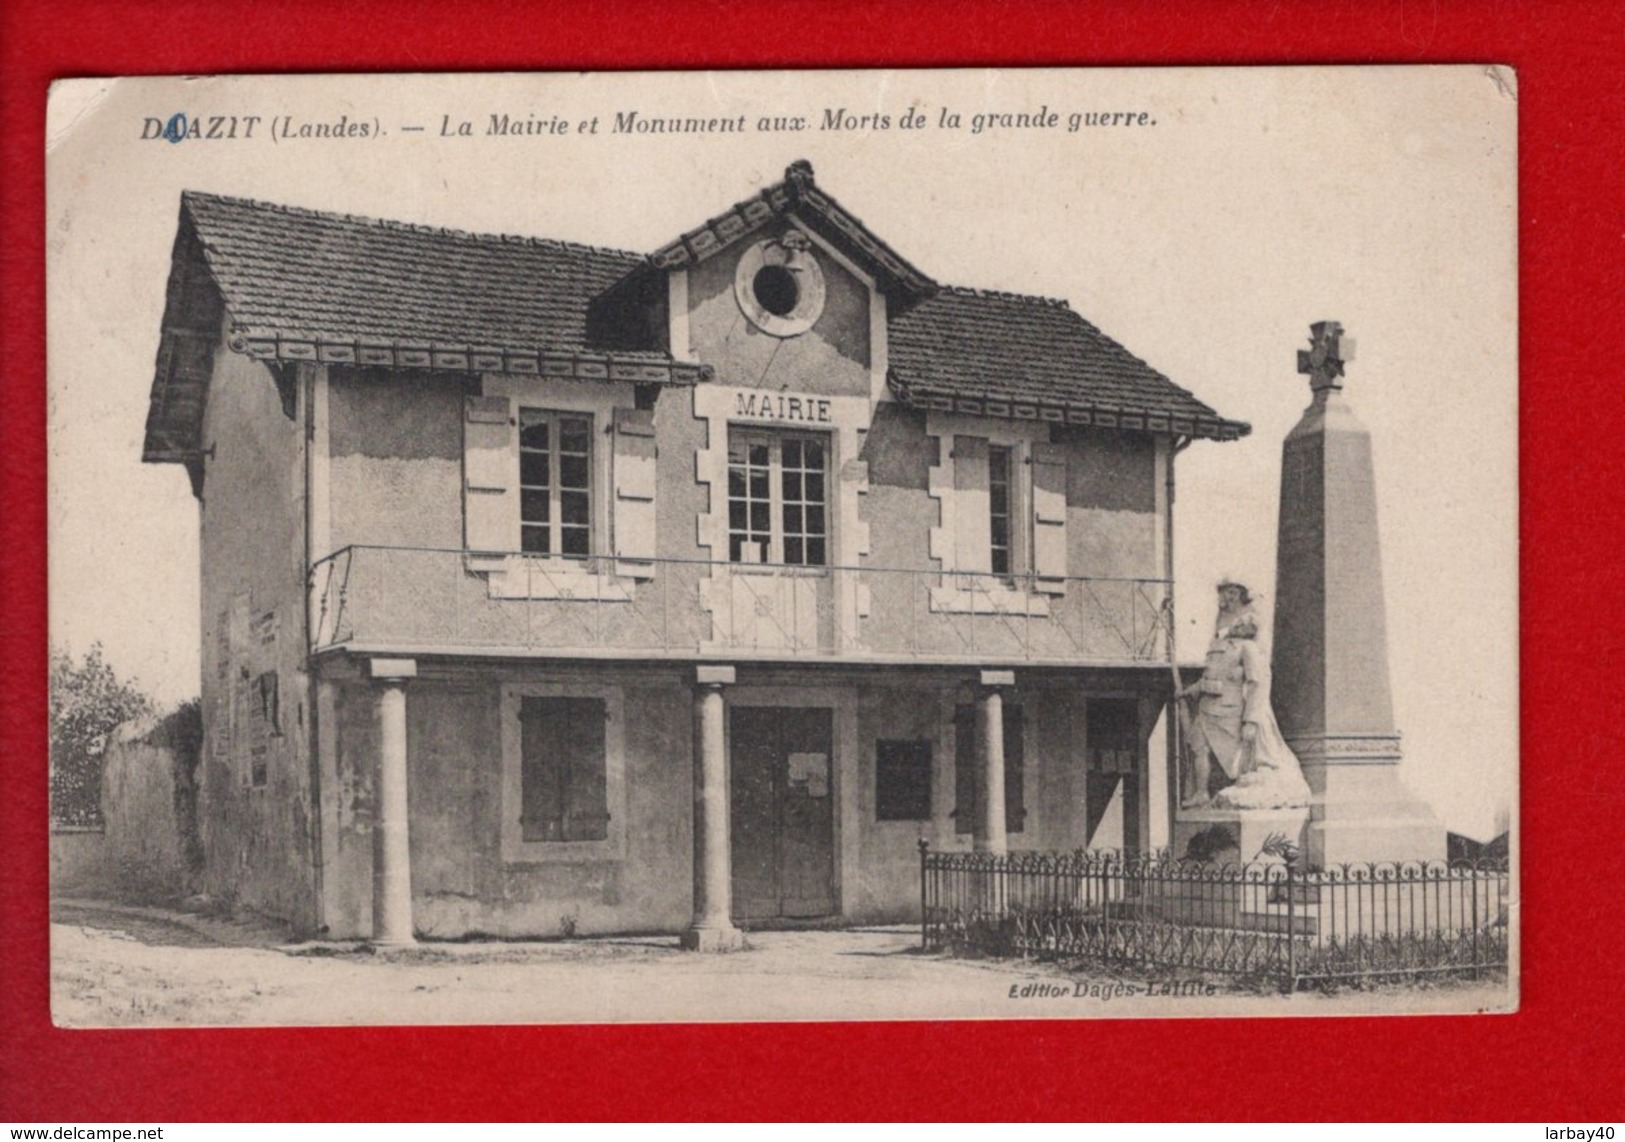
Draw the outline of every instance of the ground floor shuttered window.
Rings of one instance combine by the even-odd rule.
[[[981,794],[979,728],[974,704],[963,704],[955,708],[955,831],[961,834],[973,834],[981,814]],[[1024,805],[1024,740],[1022,707],[1005,703],[1003,710],[1006,833],[1023,832],[1026,813]]]
[[[598,698],[524,696],[521,701],[521,831],[524,842],[597,841],[607,839],[609,819],[607,800],[605,731],[606,703]]]

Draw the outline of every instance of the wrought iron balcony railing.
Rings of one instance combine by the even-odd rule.
[[[349,546],[315,563],[310,578],[311,650],[614,657],[633,659],[756,658],[776,660],[807,658],[986,664],[1122,665],[1168,661],[1167,581],[1151,578],[1002,576],[868,567],[810,567],[667,559],[632,561],[606,556],[567,559],[422,548]]]

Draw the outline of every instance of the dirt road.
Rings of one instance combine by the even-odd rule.
[[[289,945],[281,932],[255,923],[82,902],[57,902],[52,914],[53,1016],[64,1027],[541,1023],[862,1019],[1147,1017],[1177,1014],[1349,1014],[1379,1005],[1392,1012],[1467,1011],[1508,1006],[1504,983],[1316,995],[1235,994],[1195,976],[1107,977],[1037,963],[957,959],[919,953],[917,929],[903,928],[755,933],[749,950],[719,957],[681,952],[672,937],[584,939],[541,943],[440,943],[385,955],[349,945]]]

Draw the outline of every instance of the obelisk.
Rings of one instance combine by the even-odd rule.
[[[1446,833],[1429,808],[1400,782],[1401,739],[1393,719],[1371,438],[1342,395],[1345,363],[1353,358],[1353,344],[1336,321],[1314,323],[1310,349],[1298,353],[1298,372],[1309,377],[1313,400],[1283,444],[1273,651],[1274,707],[1283,735],[1299,759],[1314,796],[1305,847],[1310,868],[1347,863],[1446,859]]]

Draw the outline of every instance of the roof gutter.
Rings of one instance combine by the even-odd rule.
[[[1132,406],[1119,406],[1093,402],[1048,403],[994,394],[970,394],[906,383],[893,369],[888,374],[888,386],[902,404],[927,410],[1019,420],[1120,429],[1225,441],[1241,439],[1251,433],[1251,424],[1214,417],[1184,415]]]
[[[275,333],[234,333],[227,343],[232,350],[260,360],[298,361],[328,364],[431,369],[480,373],[496,372],[559,379],[653,384],[692,385],[711,378],[711,366],[657,358],[647,353],[596,352],[585,350],[531,351],[442,343]]]

